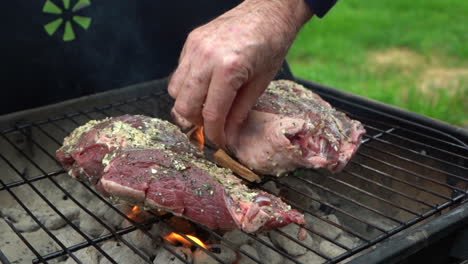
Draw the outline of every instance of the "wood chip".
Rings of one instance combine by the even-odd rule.
[[[222,167],[230,169],[244,179],[250,182],[261,182],[261,178],[256,174],[252,171],[229,156],[224,150],[220,149],[219,150],[215,152],[213,156],[216,163],[217,164]]]

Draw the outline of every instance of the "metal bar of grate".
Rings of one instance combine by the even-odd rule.
[[[421,133],[416,131],[405,128],[401,126],[398,126],[398,130],[399,130],[413,134],[417,135],[418,137],[422,137],[428,139],[434,140],[447,145],[458,148],[461,150],[468,150],[468,146],[465,145],[465,146],[444,140]],[[348,111],[346,111],[340,110],[347,113],[347,115],[351,116],[356,119],[365,120],[367,123],[370,122],[381,125],[385,126],[389,125],[379,120],[373,119],[371,120],[367,118],[360,116],[359,116]],[[374,129],[376,128],[369,125],[366,125],[369,127]]]
[[[426,181],[431,182],[437,185],[443,186],[450,189],[457,190],[463,192],[463,190],[455,186],[450,185],[427,177],[403,168],[378,159],[365,154],[359,153],[358,155],[370,159],[368,160],[373,160],[392,168],[409,174],[415,177],[422,179]],[[373,171],[379,174],[396,180],[397,178],[393,177],[390,175],[384,172],[382,172],[371,167],[360,163],[358,163],[351,161],[351,164],[353,164]],[[430,192],[435,195],[442,198],[449,199],[451,199],[448,197],[431,191],[427,189],[425,189],[426,192]]]
[[[8,260],[2,251],[1,249],[0,251],[0,262],[4,264],[10,264],[9,260]]]
[[[389,141],[378,138],[380,139],[375,139],[375,140],[388,145],[409,151],[419,156],[423,156],[425,158],[429,158],[448,165],[462,169],[468,170],[468,168],[445,160],[439,159],[441,158],[434,157],[431,155],[425,155],[420,152],[413,149],[408,148],[402,145],[395,144]],[[388,133],[380,129],[366,125],[366,128],[370,128],[374,130],[391,136],[398,137],[403,140],[406,140],[406,138],[390,133]]]
[[[6,190],[25,211],[42,230],[47,233],[48,236],[53,239],[55,243],[56,243],[74,260],[78,263],[81,263],[73,253],[71,253],[66,246],[44,226],[39,220],[23,202],[19,199],[17,195],[9,189],[7,188]],[[7,223],[12,229],[21,239],[27,246],[27,247],[31,249],[34,254],[38,255],[38,256],[41,260],[45,262],[45,261],[29,242],[24,242],[26,241],[24,237],[20,233],[9,221],[6,221]],[[0,184],[4,186],[4,182],[0,179]],[[0,155],[2,158],[3,160],[3,155]]]
[[[395,203],[388,200],[389,199],[382,198],[370,192],[361,189],[348,183],[338,179],[332,176],[327,177],[336,182],[344,185],[352,189],[365,194],[368,196],[385,203],[409,213],[419,217],[423,216],[422,215],[407,208],[396,204]]]
[[[387,151],[374,147],[370,145],[366,145],[366,147],[382,153],[405,161],[414,164],[418,165],[418,166],[426,168],[439,173],[444,174],[448,176],[456,178],[463,181],[468,181],[468,179],[465,178],[461,176],[445,171],[441,170],[425,164],[415,161]],[[377,141],[394,146],[398,146],[384,140],[378,139],[375,140]],[[462,168],[461,165],[460,168]]]
[[[367,178],[358,174],[345,169],[343,172],[349,175],[353,176],[362,180],[373,184],[374,185],[406,198],[410,200],[424,205],[431,208],[434,207],[434,206],[426,202],[414,197],[408,195],[404,193],[394,189],[390,187],[388,187],[383,184]]]
[[[116,235],[121,237],[122,236],[131,232],[132,232],[139,228],[136,226],[131,226],[126,228],[125,228],[115,231],[115,234],[106,234],[101,236],[97,238],[92,239],[93,243],[100,243],[111,239],[116,237]],[[40,257],[46,260],[52,260],[59,257],[63,256],[67,254],[64,250],[60,250],[45,255]],[[79,250],[90,246],[90,244],[86,241],[68,247],[68,251],[74,252]],[[140,225],[141,227],[145,227],[151,225],[156,222],[158,221],[154,219],[151,219],[146,222],[141,223]],[[40,263],[40,259],[35,259],[31,262],[36,263]]]
[[[333,259],[328,263],[337,263],[358,252],[360,252],[382,241],[387,238],[400,232],[404,230],[410,226],[414,225],[424,220],[453,205],[452,201],[448,201],[442,204],[431,210],[426,212],[423,217],[415,218],[391,230],[387,234],[383,234],[373,240],[369,243],[364,244],[353,249]],[[453,199],[456,201],[460,201],[465,198],[465,195],[460,195]]]
[[[4,186],[0,186],[0,191],[9,188],[17,187],[27,183],[30,183],[41,180],[50,176],[56,176],[61,174],[65,172],[64,170],[60,170],[58,171],[49,173],[45,175],[42,175],[38,176],[23,180],[19,180],[11,183],[5,184]]]
[[[83,186],[90,192],[94,194],[97,198],[108,206],[127,221],[129,221],[133,226],[130,227],[137,227],[134,230],[137,228],[141,230],[145,235],[147,235],[152,238],[155,239],[155,237],[144,229],[142,224],[137,222],[131,218],[126,215],[113,205],[108,200],[104,198],[89,186],[82,182],[78,182]],[[192,264],[183,258],[172,249],[164,244],[161,245],[161,246],[175,256],[182,262],[188,264]],[[160,239],[164,239],[162,236],[158,235],[159,240]]]
[[[394,120],[400,122],[400,124],[409,124],[412,126],[417,127],[421,129],[427,130],[437,134],[442,135],[453,140],[461,145],[461,146],[468,147],[466,143],[455,137],[451,135],[436,129],[405,119],[396,116],[392,114],[386,113],[368,106],[361,104],[353,102],[344,98],[341,98],[334,95],[328,94],[324,94],[319,91],[317,93],[322,96],[326,98],[332,98],[333,100],[352,107],[354,109],[361,109],[367,113],[372,113],[377,116],[382,117],[386,117]],[[348,115],[360,120],[360,119],[364,119],[363,116],[358,116],[355,114],[340,108],[340,111],[344,112]]]
[[[1,212],[0,211],[0,216],[2,217],[4,221],[13,231],[20,239],[33,253],[41,262],[46,263],[45,259],[41,256],[41,255],[21,233],[12,223],[1,214]],[[18,198],[15,196],[14,196],[9,188],[7,188],[7,190],[14,198]],[[0,178],[0,184],[4,186],[3,180],[2,182]]]
[[[84,238],[89,241],[91,241],[88,235],[83,232],[79,228],[60,212],[57,207],[52,204],[34,185],[28,182],[27,181],[28,186],[33,189],[33,190],[51,209],[66,221],[68,225],[69,225]],[[47,174],[41,167],[37,164],[22,150],[17,147],[9,138],[2,134],[1,136],[28,160],[31,164],[42,172],[42,173]],[[27,180],[13,165],[9,160],[0,153],[0,157],[13,169],[23,180]],[[104,256],[112,263],[116,263],[111,257],[96,244],[91,244]],[[56,240],[56,238],[51,232],[50,235]],[[64,246],[57,238],[59,245]]]
[[[352,198],[343,195],[326,187],[320,185],[309,180],[307,180],[300,176],[296,178],[307,184],[314,186],[332,194],[336,196],[344,199],[359,206],[368,210],[376,214],[391,220],[399,224],[403,224],[403,222],[391,216],[388,216],[378,210],[375,209],[363,204],[356,200]]]
[[[414,164],[439,173],[459,179],[464,181],[468,181],[468,179],[464,178],[461,176],[453,174],[447,171],[444,171],[411,159],[402,156],[373,146],[368,144],[364,144],[372,140],[375,141],[405,150],[411,151],[411,152],[419,156],[423,155],[421,153],[393,143],[382,139],[380,136],[384,134],[389,135],[393,135],[392,133],[396,129],[391,129],[384,131],[380,130],[379,134],[371,137],[366,135],[364,137],[363,144],[366,148],[369,148],[373,150],[396,158],[400,160],[404,160],[410,164]],[[439,159],[432,158],[440,162],[446,163],[447,164],[453,166],[453,164]],[[458,167],[461,169],[465,169],[461,166],[457,165],[454,167]],[[365,155],[359,152],[358,155]],[[468,168],[466,168],[467,173],[468,172]]]
[[[136,254],[141,257],[144,261],[148,263],[152,263],[145,255],[143,252],[115,233],[111,226],[106,223],[100,218],[94,214],[81,203],[59,184],[52,177],[48,179],[58,188],[70,199],[79,207],[92,217],[111,233],[115,236],[114,237],[126,245]],[[49,153],[39,144],[33,139],[31,139],[32,143],[38,147],[44,154],[57,164],[60,165],[56,158]],[[51,134],[46,133],[50,138]],[[25,136],[24,131],[20,130]]]
[[[365,220],[357,216],[351,214],[329,203],[324,202],[320,201],[305,193],[299,190],[297,190],[287,184],[283,183],[279,181],[275,181],[276,184],[284,186],[289,189],[293,190],[302,195],[312,200],[328,206],[329,207],[346,215],[362,223],[364,223],[384,233],[387,230],[385,230],[377,226],[372,224]],[[369,240],[349,229],[341,225],[339,225],[320,216],[314,213],[309,210],[302,208],[292,201],[288,199],[282,198],[287,202],[294,205],[295,208],[299,209],[304,212],[306,212],[312,215],[329,224],[341,229],[346,232],[362,240],[362,241],[369,242]]]
[[[306,245],[295,238],[279,229],[277,229],[272,231],[272,232],[276,232],[293,241],[297,244],[300,245],[305,248],[323,258],[328,261],[328,260],[332,259],[331,258],[316,250],[307,245]]]

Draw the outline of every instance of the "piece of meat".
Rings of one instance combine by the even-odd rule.
[[[316,94],[297,83],[286,80],[278,81],[272,81],[266,91],[262,94],[243,125],[235,141],[227,142],[229,151],[235,155],[239,161],[251,169],[263,174],[278,175],[300,168],[325,168],[333,172],[340,172],[352,157],[360,145],[362,136],[366,132],[359,121],[349,119],[344,113],[338,111]],[[182,124],[184,128],[190,127],[187,122],[173,112],[173,116],[178,124]]]
[[[158,119],[141,116],[132,116],[127,115],[98,121],[92,121],[76,130],[64,140],[64,144],[57,152],[57,156],[72,177],[95,184],[97,190],[106,195],[137,205],[169,211],[175,214],[203,224],[212,229],[231,230],[236,228],[249,232],[260,232],[287,225],[293,222],[301,225],[305,224],[303,215],[286,204],[279,198],[264,192],[247,188],[230,170],[219,168],[211,162],[202,159],[202,154],[191,144],[186,136],[174,125]]]
[[[300,167],[313,168],[326,168],[333,172],[340,172],[352,157],[360,145],[362,135],[366,132],[359,121],[349,119],[344,113],[338,111],[316,94],[295,82],[284,80],[271,82],[268,88],[260,97],[239,134],[238,142],[231,143],[231,147],[240,161],[249,167],[259,172],[278,175]]]
[[[164,144],[168,149],[183,152],[189,152],[198,157],[202,157],[202,153],[188,141],[186,136],[174,125],[166,121],[139,115],[135,116],[129,115],[118,116],[120,117],[108,118],[98,121],[93,120],[82,126],[74,130],[69,136],[64,139],[64,144],[56,153],[57,157],[72,177],[88,181],[95,185],[99,179],[106,164],[102,162],[105,155],[119,148],[146,148],[155,146],[159,144]]]

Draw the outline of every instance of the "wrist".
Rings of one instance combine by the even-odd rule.
[[[287,31],[297,33],[300,29],[313,15],[312,9],[308,6],[305,0],[245,0],[241,5],[247,8],[253,12],[257,12],[261,14],[265,17],[267,17],[278,22],[276,25],[282,27]]]

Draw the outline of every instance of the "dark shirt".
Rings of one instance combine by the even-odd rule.
[[[176,68],[179,55],[188,33],[195,28],[211,20],[239,4],[242,0],[202,0],[192,1],[136,0],[10,0],[2,2],[2,15],[0,19],[0,33],[2,37],[0,44],[0,68],[1,74],[0,115],[94,93],[122,87],[136,83],[166,77]],[[336,0],[306,0],[307,4],[321,17],[332,7]],[[292,78],[286,62],[276,78]]]
[[[0,114],[11,112],[52,103],[88,94],[121,87],[131,84],[166,77],[176,68],[179,54],[188,33],[193,29],[209,21],[237,5],[240,1],[230,0],[164,1],[152,0],[14,0],[2,2],[1,35],[1,75]]]

